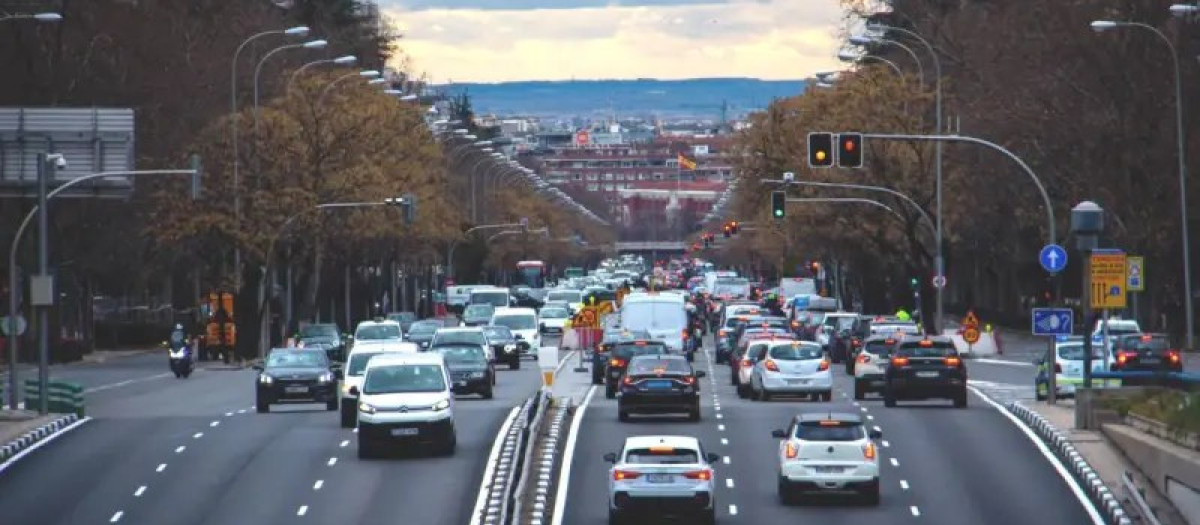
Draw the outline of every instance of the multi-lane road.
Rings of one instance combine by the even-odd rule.
[[[853,401],[851,379],[835,366],[835,400],[825,403],[787,399],[762,402],[739,399],[730,383],[728,366],[698,361],[696,367],[710,371],[703,384],[703,421],[694,424],[670,418],[640,419],[627,423],[618,422],[615,401],[592,395],[579,428],[578,440],[570,471],[564,524],[587,525],[607,523],[606,495],[609,464],[601,458],[605,452],[618,451],[625,436],[649,434],[678,434],[696,436],[709,448],[725,457],[717,467],[718,520],[724,523],[931,523],[936,524],[1093,523],[1089,511],[1031,439],[991,403],[972,393],[967,409],[955,409],[941,402],[902,403],[898,408],[884,408],[880,398]],[[851,499],[835,499],[802,506],[783,506],[776,496],[777,442],[770,434],[772,429],[785,427],[790,417],[801,411],[859,411],[872,427],[881,428],[882,503],[877,507],[864,506]],[[1032,371],[1013,365],[992,365],[1000,370],[1023,375],[1023,382],[1032,393]]]
[[[254,413],[254,371],[202,369],[185,381],[165,376],[166,358],[158,354],[117,359],[103,364],[56,367],[54,377],[78,381],[91,390],[86,397],[91,421],[53,441],[0,473],[0,522],[18,524],[135,523],[139,524],[336,523],[406,523],[462,525],[468,522],[486,461],[504,417],[538,388],[541,376],[530,361],[517,372],[500,368],[496,397],[489,401],[466,395],[456,407],[458,447],[453,457],[414,455],[366,461],[357,459],[354,430],[340,428],[336,412],[326,412],[321,404],[273,407],[271,414]]]

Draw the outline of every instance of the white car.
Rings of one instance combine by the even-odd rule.
[[[880,500],[880,483],[879,452],[873,440],[880,439],[883,432],[876,430],[867,431],[859,414],[822,412],[801,414],[793,417],[787,430],[774,430],[772,434],[779,442],[778,496],[783,504],[798,503],[802,495],[809,493],[852,493],[862,496],[870,505],[878,505]]]
[[[1084,345],[1081,337],[1068,337],[1058,336],[1055,345],[1055,387],[1057,397],[1073,397],[1077,388],[1082,386],[1084,377]],[[1115,361],[1110,352],[1101,345],[1099,339],[1093,338],[1092,355],[1092,372],[1108,372]],[[1049,386],[1046,366],[1042,358],[1034,359],[1034,364],[1039,367],[1035,380],[1035,398],[1040,401],[1048,397]],[[1120,387],[1122,382],[1118,379],[1104,380],[1100,379],[1093,379],[1093,387]]]
[[[651,512],[659,511],[671,517],[682,516],[696,520],[690,523],[715,524],[716,510],[714,484],[714,465],[721,459],[717,454],[707,453],[695,436],[631,436],[626,439],[621,452],[605,454],[604,459],[613,464],[609,473],[609,524],[613,525],[643,519]]]
[[[755,364],[763,357],[770,345],[777,343],[783,343],[789,341],[785,339],[761,339],[748,341],[746,351],[741,357],[742,361],[736,370],[734,378],[737,395],[742,398],[747,398],[751,396],[750,385]]]
[[[830,362],[819,345],[805,341],[775,341],[765,351],[765,355],[754,364],[751,375],[750,388],[754,398],[763,401],[770,400],[773,395],[784,394],[810,395],[814,400],[830,401],[832,397],[832,374],[830,370]]]
[[[885,335],[872,335],[864,341],[862,349],[855,358],[854,375],[854,400],[863,400],[867,393],[883,393],[886,384],[885,375],[892,349],[899,340],[890,334]]]
[[[570,318],[570,311],[565,308],[546,306],[541,309],[538,313],[538,323],[540,333],[548,335],[560,335],[563,333],[566,321]]]
[[[1142,333],[1139,323],[1135,320],[1116,318],[1111,318],[1106,321],[1097,322],[1093,334],[1093,343],[1104,342],[1104,348],[1111,352],[1115,342],[1120,336],[1137,334]],[[1104,341],[1106,324],[1107,330],[1108,340]]]
[[[403,330],[399,322],[380,318],[360,322],[357,326],[351,342],[351,352],[354,346],[361,341],[366,343],[377,342],[398,342],[403,341],[404,335]]]
[[[541,340],[539,328],[539,323],[536,311],[531,308],[497,308],[489,324],[508,327],[518,339],[528,342],[530,355],[536,355],[537,349],[541,347]]]
[[[580,290],[570,289],[555,289],[547,292],[544,302],[553,302],[562,301],[567,303],[570,309],[574,312],[579,312],[583,307],[583,294]]]
[[[438,455],[452,455],[456,448],[455,403],[450,376],[442,355],[430,352],[414,354],[386,354],[369,359],[362,385],[349,390],[358,397],[358,458],[372,458],[386,451],[388,445],[400,442],[431,447]]]
[[[373,357],[386,353],[416,354],[420,352],[420,346],[411,342],[379,341],[381,342],[364,342],[355,346],[348,357],[344,371],[344,375],[339,393],[340,415],[340,423],[343,428],[353,428],[357,421],[358,396],[350,393],[352,388],[361,389],[365,371],[369,362]]]

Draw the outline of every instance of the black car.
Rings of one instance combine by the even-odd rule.
[[[624,342],[628,343],[640,340],[650,340],[651,336],[647,330],[626,330],[616,326],[611,326],[604,329],[600,342],[596,346],[592,353],[592,384],[603,384],[610,353],[614,345]]]
[[[630,360],[634,357],[640,355],[666,355],[671,353],[666,344],[660,341],[651,341],[640,339],[639,340],[619,342],[613,345],[609,353],[609,357],[605,367],[605,374],[606,398],[615,398],[618,390],[618,384],[624,374]]]
[[[470,327],[487,325],[494,314],[495,306],[488,304],[473,304],[466,307],[462,315],[463,322],[466,326]]]
[[[1112,366],[1115,371],[1157,371],[1182,372],[1183,368],[1181,356],[1179,350],[1171,348],[1168,337],[1163,334],[1134,334],[1120,336],[1115,340],[1114,351],[1115,361]]]
[[[337,325],[330,323],[316,323],[306,325],[300,328],[297,339],[308,345],[322,344],[327,346],[327,353],[330,360],[341,362],[345,360],[346,354],[346,343]]]
[[[255,380],[256,388],[256,408],[259,413],[268,412],[272,404],[295,403],[325,403],[327,411],[338,410],[337,387],[341,369],[330,362],[324,351],[292,348],[272,349],[262,364],[253,366],[259,373]]]
[[[407,333],[413,323],[419,320],[419,316],[414,312],[409,311],[407,312],[395,312],[387,314],[387,319],[399,323],[403,332]]]
[[[452,381],[452,389],[455,394],[479,394],[485,399],[493,399],[496,376],[494,366],[487,358],[486,352],[482,346],[459,344],[436,345],[429,351],[441,354],[445,359],[448,371]]]
[[[627,421],[631,413],[652,413],[656,414],[677,413],[687,413],[689,421],[700,421],[699,379],[705,376],[704,371],[695,371],[685,357],[676,355],[640,355],[632,358],[620,383],[620,393],[618,397],[618,413],[620,421]]]
[[[507,326],[488,325],[482,327],[486,341],[491,348],[496,362],[504,362],[508,365],[510,370],[516,370],[520,368],[520,361],[522,353],[528,351],[529,343],[518,339]]]
[[[900,340],[893,350],[885,372],[884,397],[885,406],[894,407],[899,399],[923,400],[933,398],[952,399],[956,408],[965,408],[967,404],[967,370],[950,338],[942,336],[922,338],[909,335]]]
[[[437,330],[444,327],[444,323],[439,320],[424,320],[413,323],[406,335],[405,339],[411,342],[416,343],[423,349],[427,349],[434,335]]]

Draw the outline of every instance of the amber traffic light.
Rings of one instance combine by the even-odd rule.
[[[808,136],[808,157],[810,167],[817,168],[831,167],[834,163],[834,138],[831,133],[811,132]]]

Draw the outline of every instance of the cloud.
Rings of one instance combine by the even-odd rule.
[[[527,79],[748,77],[791,80],[837,66],[837,33],[843,15],[838,0],[500,0],[395,0],[383,3],[385,13],[405,34],[399,45],[420,72],[428,72],[437,83],[449,80],[490,82]]]

